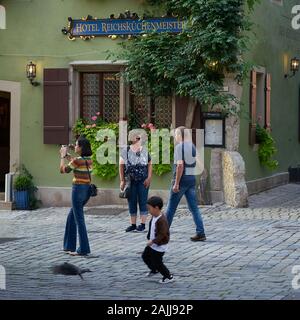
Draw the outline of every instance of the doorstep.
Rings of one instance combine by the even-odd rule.
[[[13,202],[10,202],[0,201],[0,210],[12,210],[14,209],[14,205]]]

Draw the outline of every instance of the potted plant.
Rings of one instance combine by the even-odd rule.
[[[256,142],[259,144],[258,153],[260,164],[272,170],[276,169],[279,165],[277,160],[272,159],[273,155],[278,151],[275,147],[275,142],[270,133],[264,128],[257,124],[256,129]]]
[[[15,205],[17,210],[27,210],[36,209],[37,207],[37,199],[36,199],[34,194],[37,189],[34,184],[33,182],[33,178],[31,175],[24,166],[23,166],[19,175],[15,178],[14,183],[14,199]]]

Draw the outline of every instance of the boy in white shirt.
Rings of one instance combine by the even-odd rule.
[[[164,214],[162,214],[161,210],[163,206],[163,200],[157,196],[153,196],[147,200],[148,209],[152,217],[149,224],[149,229],[147,237],[148,241],[147,245],[142,255],[142,258],[146,265],[149,267],[150,271],[146,276],[152,276],[159,272],[162,274],[163,278],[158,282],[163,283],[168,283],[174,281],[173,276],[168,269],[163,263],[163,255],[167,249],[167,245],[170,239],[169,228],[168,222]]]

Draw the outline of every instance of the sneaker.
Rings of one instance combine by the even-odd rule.
[[[203,235],[197,234],[189,239],[192,241],[206,241],[206,237],[203,233]]]
[[[140,224],[136,229],[137,232],[144,232],[145,230],[145,225]]]
[[[152,272],[154,271],[150,271],[146,273],[146,277],[151,277],[157,274],[158,272],[159,271]]]
[[[125,231],[127,232],[131,232],[136,230],[136,225],[129,225],[131,226],[127,227]]]
[[[164,277],[160,280],[159,279],[159,283],[160,283],[164,284],[169,283],[174,281],[174,279],[173,275],[170,275],[170,278]]]

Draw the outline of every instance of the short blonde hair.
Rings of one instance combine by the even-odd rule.
[[[137,137],[140,138],[140,141],[143,142],[147,140],[147,132],[146,134],[145,130],[141,129],[134,129],[129,132],[128,140],[131,141],[135,141],[135,140]]]
[[[181,126],[177,128],[176,127],[175,132],[176,136],[177,134],[181,136],[182,140],[191,140],[192,138],[192,129],[189,129],[184,126]]]

